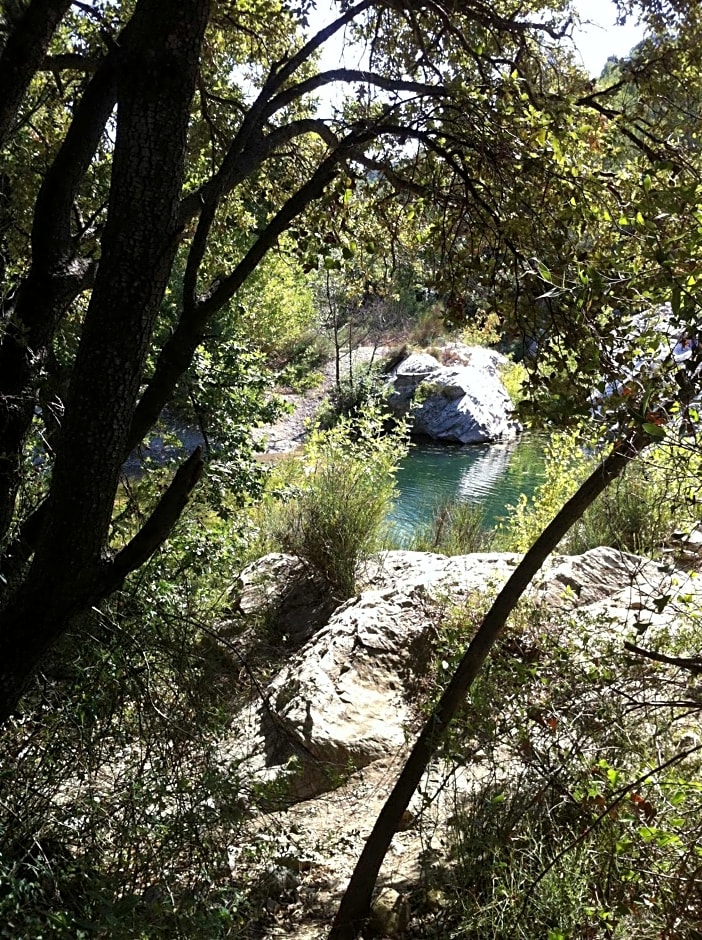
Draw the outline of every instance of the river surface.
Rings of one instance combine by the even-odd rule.
[[[431,444],[415,444],[401,463],[397,476],[398,496],[389,519],[393,539],[406,545],[414,534],[430,522],[435,508],[442,502],[455,499],[469,502],[483,507],[486,528],[492,528],[509,515],[509,506],[516,504],[522,493],[530,495],[543,477],[544,463],[544,437],[525,433],[519,441],[500,444],[455,447]]]

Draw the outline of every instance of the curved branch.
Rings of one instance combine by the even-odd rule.
[[[675,657],[642,648],[628,641],[624,641],[624,648],[637,655],[659,663],[672,665],[690,672],[696,675],[702,673],[702,659],[698,657]]]
[[[221,171],[200,189],[183,200],[180,211],[180,224],[184,225],[188,218],[200,215],[187,260],[183,281],[184,308],[191,310],[196,304],[197,280],[213,222],[221,199],[236,186],[262,165],[265,160],[280,146],[299,136],[314,132],[332,148],[338,146],[338,139],[327,125],[319,119],[305,118],[277,128],[266,136],[261,135],[250,141],[228,175]]]
[[[286,89],[272,98],[264,113],[268,117],[276,111],[307,94],[334,82],[371,84],[386,91],[397,92],[411,92],[419,96],[450,97],[450,91],[441,85],[408,80],[392,79],[377,73],[360,69],[339,68],[320,73]]]
[[[204,464],[201,447],[197,447],[188,459],[176,472],[173,479],[148,519],[134,537],[115,557],[106,572],[105,584],[102,589],[105,596],[119,587],[127,576],[147,561],[166,540],[183,511],[195,486],[202,475]]]
[[[50,71],[54,72],[72,70],[87,73],[93,73],[97,71],[103,61],[101,58],[97,58],[86,56],[80,53],[63,53],[50,56],[46,56],[40,65],[38,70],[45,71]]]

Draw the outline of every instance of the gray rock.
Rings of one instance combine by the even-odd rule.
[[[265,701],[234,720],[236,735],[223,746],[227,759],[238,765],[242,773],[293,802],[313,796],[337,785],[342,774],[401,751],[420,720],[414,703],[432,650],[437,615],[445,602],[461,603],[477,592],[494,595],[515,570],[521,555],[490,553],[451,557],[427,553],[395,551],[381,554],[368,569],[365,590],[335,610],[328,623],[313,634],[265,688]],[[677,573],[674,579],[662,565],[607,548],[599,548],[575,557],[555,556],[549,560],[529,592],[534,602],[567,609],[579,609],[597,616],[611,635],[610,623],[619,623],[619,628],[664,626],[676,617],[675,603],[660,612],[656,600],[665,590],[683,596],[701,590],[687,575]],[[280,572],[280,555],[267,559],[273,570]],[[269,583],[266,598],[274,602]],[[245,606],[250,595],[241,595]]]
[[[505,357],[494,351],[478,347],[459,347],[454,343],[449,354],[458,363],[443,367],[434,357],[424,354],[412,354],[395,368],[390,377],[389,405],[396,414],[407,414],[411,410],[414,432],[432,439],[463,444],[488,442],[514,439],[521,431],[521,426],[513,417],[513,404],[500,378],[500,368],[508,362]]]
[[[372,935],[377,937],[400,938],[404,937],[409,924],[410,914],[408,898],[393,888],[383,888],[372,902],[369,928]]]
[[[248,565],[241,573],[233,591],[233,607],[243,614],[256,614],[264,618],[271,629],[292,646],[296,646],[305,641],[321,626],[326,623],[337,604],[330,596],[328,589],[294,556],[282,553],[271,553]]]

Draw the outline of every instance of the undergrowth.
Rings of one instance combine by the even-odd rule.
[[[701,747],[696,734],[700,706],[697,692],[691,692],[689,673],[655,664],[627,653],[605,619],[558,613],[523,602],[475,685],[444,746],[444,757],[453,775],[462,768],[475,771],[475,786],[456,792],[456,810],[449,835],[450,854],[426,890],[416,895],[412,936],[490,940],[625,940],[699,937],[702,924],[702,820]],[[446,618],[436,651],[436,695],[450,675],[485,607],[481,599],[473,598]],[[688,648],[697,649],[701,638],[698,613],[683,609],[688,618],[684,637]],[[675,646],[675,634],[662,627],[648,645]]]

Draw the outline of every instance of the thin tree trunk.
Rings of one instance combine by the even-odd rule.
[[[431,759],[435,754],[445,733],[492,648],[498,639],[508,618],[542,564],[577,520],[610,483],[622,473],[628,463],[646,446],[648,438],[636,430],[625,440],[619,443],[564,506],[532,546],[499,594],[474,637],[434,711],[423,728],[365,844],[339,908],[328,940],[354,940],[368,918],[372,895],[381,865],[404,812]]]

